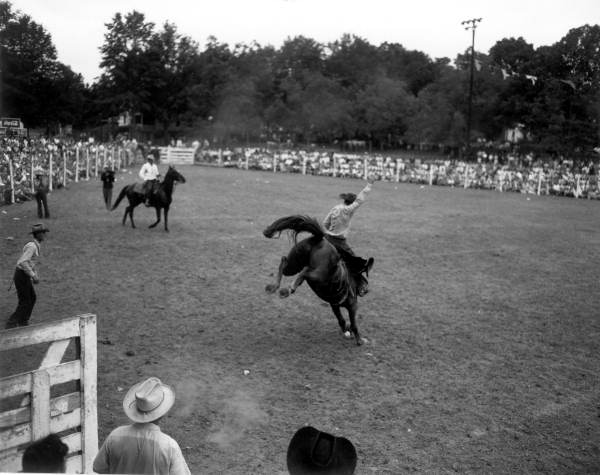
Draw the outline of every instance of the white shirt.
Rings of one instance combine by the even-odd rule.
[[[98,473],[176,475],[190,475],[190,471],[177,442],[169,436],[161,432],[160,427],[152,423],[135,423],[130,425],[118,427],[110,433],[94,459],[93,470]]]
[[[139,175],[141,179],[145,181],[148,180],[155,180],[159,174],[158,167],[152,163],[146,162],[140,170]]]
[[[350,205],[342,204],[337,205],[329,212],[324,221],[323,224],[327,234],[334,236],[346,237],[350,227],[351,220],[355,211],[358,209],[365,200],[366,196],[371,189],[371,185],[369,182],[358,195],[354,202]]]

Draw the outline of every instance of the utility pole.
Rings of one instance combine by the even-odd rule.
[[[465,29],[466,30],[472,30],[472,43],[471,47],[470,70],[469,92],[468,101],[467,122],[466,141],[466,148],[467,156],[470,156],[471,140],[471,132],[472,110],[473,83],[474,77],[475,52],[474,47],[475,35],[475,31],[477,27],[477,23],[481,22],[482,18],[473,18],[475,19],[466,20],[461,22]]]

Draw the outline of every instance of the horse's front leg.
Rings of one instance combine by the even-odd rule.
[[[149,225],[149,228],[155,228],[160,221],[161,219],[160,213],[161,215],[161,208],[157,207],[155,208],[156,214],[156,220],[153,224]]]
[[[345,320],[341,312],[339,305],[330,304],[332,310],[344,335],[345,338],[350,338],[351,336],[350,330],[350,326]]]
[[[354,301],[344,306],[348,309],[350,324],[350,332],[354,335],[357,345],[361,345],[367,342],[367,340],[360,337],[356,322],[356,318],[357,314],[358,304],[355,298]]]
[[[169,232],[168,225],[168,212],[169,208],[165,207],[164,210],[164,228],[166,232]]]
[[[283,272],[284,269],[287,264],[288,261],[286,255],[281,258],[280,264],[278,268],[278,273],[276,278],[276,282],[273,284],[268,284],[265,288],[266,292],[271,293],[272,293],[276,292],[279,288],[281,283]]]
[[[281,298],[285,298],[294,293],[299,286],[303,283],[305,279],[307,274],[311,269],[307,266],[303,268],[289,288],[284,288],[279,290],[279,294]]]

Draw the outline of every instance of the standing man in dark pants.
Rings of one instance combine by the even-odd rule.
[[[39,277],[35,267],[35,262],[40,254],[41,243],[44,239],[46,234],[50,230],[43,224],[34,224],[31,233],[34,239],[26,244],[23,249],[22,254],[18,260],[13,278],[18,298],[18,304],[16,309],[9,319],[6,325],[7,330],[18,326],[27,326],[36,301],[36,295],[33,284],[39,283]]]
[[[50,217],[47,200],[48,187],[47,180],[43,177],[46,176],[42,173],[37,173],[35,177],[34,184],[35,197],[37,202],[38,218],[46,218],[46,219]]]
[[[114,171],[105,166],[102,174],[101,175],[101,180],[103,183],[103,197],[107,211],[111,209],[112,193],[113,188],[113,184],[115,180],[115,176]]]

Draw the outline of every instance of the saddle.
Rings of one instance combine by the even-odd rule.
[[[144,185],[143,183],[136,182],[133,186],[132,191],[139,194],[144,194],[144,188],[143,190]]]

